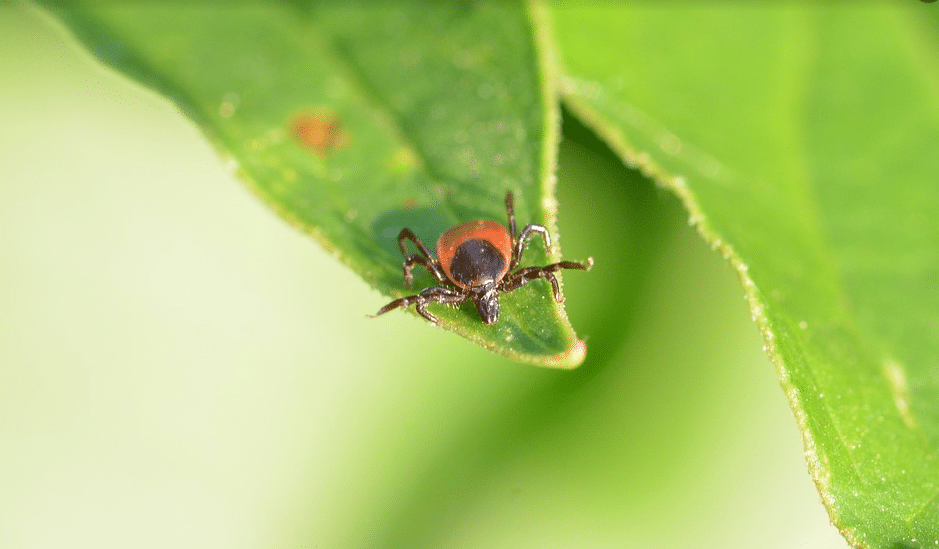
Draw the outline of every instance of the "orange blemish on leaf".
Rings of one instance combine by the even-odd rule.
[[[337,117],[327,112],[317,111],[295,117],[291,124],[291,134],[299,141],[308,148],[325,153],[335,148],[346,145],[348,135]]]

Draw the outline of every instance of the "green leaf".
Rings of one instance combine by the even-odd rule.
[[[397,234],[408,226],[432,247],[438,235],[453,225],[480,217],[505,222],[504,196],[509,189],[515,192],[518,223],[542,223],[556,233],[553,186],[557,125],[556,103],[535,16],[520,1],[478,5],[405,3],[362,10],[336,3],[308,7],[290,3],[199,3],[183,6],[152,3],[89,3],[81,5],[48,4],[89,49],[107,63],[172,99],[202,130],[260,197],[283,217],[313,237],[378,290],[393,296],[410,295],[435,282],[428,273],[418,273],[413,290],[403,284]],[[456,309],[430,305],[442,326],[516,360],[558,367],[574,367],[584,359],[585,344],[576,338],[562,307],[553,301],[548,283],[541,280],[503,298],[499,323],[486,327],[470,301]],[[525,253],[524,264],[537,264],[560,257],[556,246],[550,256],[533,244]],[[384,317],[374,322],[395,322],[401,319]]]
[[[557,2],[553,15],[565,72],[564,91],[566,102],[631,165],[637,166],[680,197],[702,236],[734,265],[802,432],[809,468],[831,517],[846,538],[857,547],[934,547],[939,545],[939,269],[939,208],[937,144],[939,140],[939,18],[935,6],[913,2],[830,9],[802,4],[694,8],[684,5],[635,9]]]

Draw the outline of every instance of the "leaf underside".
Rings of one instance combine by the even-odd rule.
[[[939,247],[936,144],[939,140],[939,39],[936,13],[923,5],[822,8],[802,4],[749,7],[691,8],[685,5],[624,10],[557,3],[553,15],[565,71],[564,96],[569,105],[631,165],[636,166],[681,197],[700,233],[734,265],[803,434],[809,467],[832,520],[852,544],[859,547],[933,547],[939,544]]]

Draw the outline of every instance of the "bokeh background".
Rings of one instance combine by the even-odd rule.
[[[566,258],[595,257],[594,271],[565,276],[566,306],[574,326],[588,342],[588,360],[575,371],[555,371],[511,363],[406,313],[366,318],[387,301],[305,237],[280,220],[231,175],[196,130],[171,104],[102,67],[70,40],[61,26],[28,5],[0,5],[0,548],[91,547],[369,547],[439,547],[846,548],[827,517],[803,462],[801,439],[731,268],[695,235],[675,199],[617,161],[588,131],[566,115],[559,161],[560,236]]]

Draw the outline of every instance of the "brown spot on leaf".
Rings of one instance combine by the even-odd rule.
[[[291,123],[291,133],[299,141],[308,148],[325,153],[337,147],[345,146],[348,136],[338,118],[329,112],[317,111],[296,116]]]

